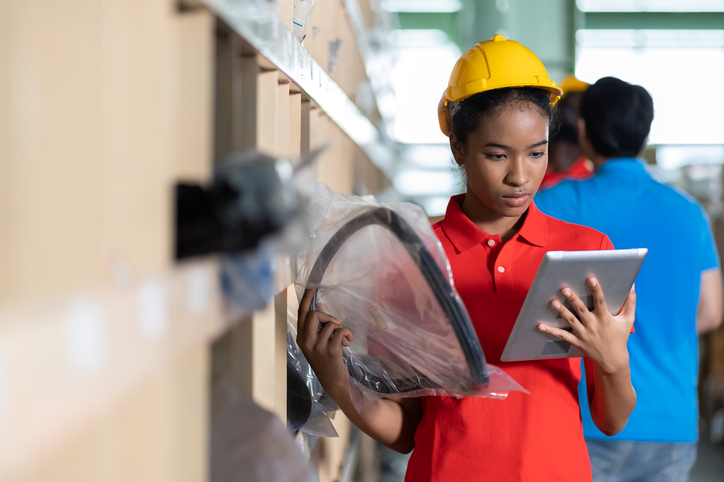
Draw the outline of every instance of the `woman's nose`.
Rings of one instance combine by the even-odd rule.
[[[515,186],[521,186],[525,184],[528,180],[528,173],[523,160],[515,157],[509,165],[509,169],[505,180],[507,184]]]

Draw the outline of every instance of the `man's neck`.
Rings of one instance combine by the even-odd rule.
[[[593,163],[594,167],[594,171],[598,171],[601,166],[612,159],[611,157],[603,156],[596,153],[591,153],[591,156],[589,156],[589,160]]]

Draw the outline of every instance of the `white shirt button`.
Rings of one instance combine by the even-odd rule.
[[[505,272],[505,268],[502,266],[500,266],[497,268],[500,273],[501,273]]]
[[[489,246],[491,247],[495,245],[495,240],[491,239],[490,238],[487,242],[488,246]]]

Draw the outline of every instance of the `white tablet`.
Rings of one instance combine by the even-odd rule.
[[[575,310],[571,307],[561,293],[563,287],[568,287],[586,303],[589,309],[593,309],[593,299],[586,280],[591,277],[596,277],[604,293],[608,310],[614,314],[619,313],[633,284],[648,251],[645,247],[637,249],[574,251],[549,251],[543,258],[501,357],[501,361],[513,361],[573,357],[583,356],[580,350],[566,342],[551,335],[538,331],[537,326],[541,323],[569,330],[570,326],[550,305],[553,300],[557,299],[576,315]]]

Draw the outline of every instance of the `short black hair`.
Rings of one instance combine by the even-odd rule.
[[[469,134],[475,131],[483,118],[492,118],[497,112],[497,108],[509,102],[530,102],[538,109],[543,117],[547,117],[550,124],[553,119],[550,94],[542,89],[531,87],[514,87],[489,90],[475,95],[461,101],[460,110],[452,117],[452,130],[458,141],[465,145]]]
[[[646,89],[638,85],[633,85],[614,77],[601,78],[586,90],[581,100],[580,115],[585,122],[586,133],[594,150],[599,154],[608,158],[635,157],[640,154],[649,133],[654,114],[653,99]]]

